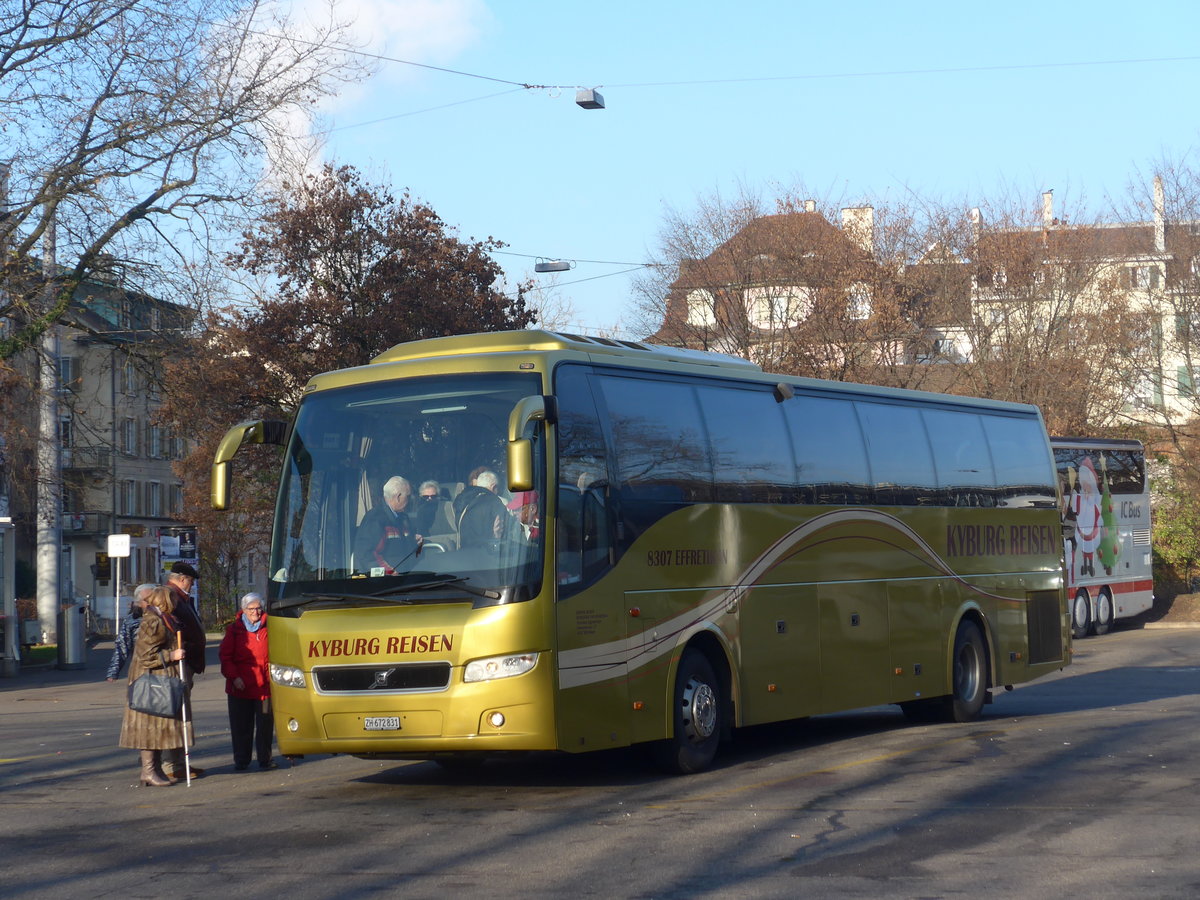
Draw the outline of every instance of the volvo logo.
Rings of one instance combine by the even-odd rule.
[[[373,688],[378,688],[387,687],[391,674],[395,671],[395,667],[385,670],[377,670],[374,674],[374,681]]]

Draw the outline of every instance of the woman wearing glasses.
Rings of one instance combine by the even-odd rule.
[[[219,649],[222,676],[226,677],[226,690],[235,770],[242,771],[248,769],[253,755],[262,770],[277,768],[272,759],[273,728],[269,687],[267,617],[261,595],[253,592],[245,595],[240,602],[241,613],[227,628]]]

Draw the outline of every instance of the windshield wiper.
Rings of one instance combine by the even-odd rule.
[[[492,600],[500,600],[503,596],[500,592],[466,585],[467,577],[446,574],[432,577],[426,580],[390,587],[373,593],[363,594],[341,592],[319,593],[303,593],[296,597],[277,600],[273,604],[273,608],[284,609],[305,606],[314,602],[329,601],[353,601],[378,602],[409,605],[415,602],[412,598],[405,595],[428,590],[454,587],[472,595]]]
[[[466,584],[468,577],[448,574],[435,575],[427,580],[389,588],[374,593],[370,596],[382,599],[409,592],[447,587],[455,587],[475,596],[495,600],[502,599],[502,594],[496,591],[474,587]]]

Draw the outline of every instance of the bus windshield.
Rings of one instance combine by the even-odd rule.
[[[270,564],[272,613],[295,614],[313,606],[462,601],[483,605],[527,599],[539,591],[543,557],[538,498],[544,496],[545,458],[543,433],[533,427],[525,436],[533,438],[535,489],[509,495],[505,467],[508,419],[517,401],[540,392],[540,377],[532,373],[475,373],[385,380],[311,394],[301,403],[289,442],[280,489]]]

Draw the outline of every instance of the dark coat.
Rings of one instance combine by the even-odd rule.
[[[153,607],[149,607],[141,620],[130,658],[129,685],[146,672],[177,675],[179,665],[169,660],[169,652],[175,648],[177,626],[173,619],[164,616]],[[184,744],[181,720],[139,713],[126,707],[119,740],[119,746],[134,749],[163,750],[181,748]],[[192,743],[191,726],[189,721],[189,744]]]
[[[136,613],[132,613],[122,621],[120,630],[114,642],[114,651],[105,675],[106,679],[116,679],[132,652],[135,642],[143,611],[138,607]]]
[[[496,539],[515,539],[519,526],[508,511],[504,502],[500,497],[483,487],[472,485],[463,489],[453,502],[460,546],[465,547],[477,546]],[[499,522],[499,534],[497,534],[497,522]]]
[[[231,696],[253,700],[267,700],[270,694],[268,652],[267,615],[264,611],[261,617],[261,627],[253,633],[246,628],[243,615],[239,614],[228,626],[219,648],[221,671],[226,680],[226,693]],[[234,680],[240,677],[245,685],[240,691],[234,687]]]
[[[172,583],[168,585],[176,604],[174,615],[183,636],[183,647],[185,651],[187,663],[194,673],[199,674],[205,670],[207,637],[199,616],[192,604],[191,596]]]
[[[450,502],[439,498],[431,501],[418,498],[413,501],[417,504],[415,513],[412,518],[412,524],[416,533],[427,538],[432,535],[439,536],[454,535],[456,530],[452,521],[453,513]]]
[[[399,567],[411,568],[412,561],[416,557],[417,543],[407,515],[403,513],[394,513],[384,502],[367,511],[358,527],[354,548],[354,569],[358,572],[369,572],[372,568],[381,567],[391,571]]]

